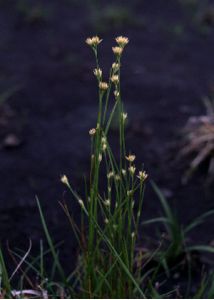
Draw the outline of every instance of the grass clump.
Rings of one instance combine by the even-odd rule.
[[[185,182],[191,176],[193,172],[197,169],[206,161],[208,161],[208,173],[212,178],[214,174],[214,107],[213,100],[205,97],[204,101],[206,106],[206,114],[199,116],[191,117],[188,121],[184,130],[183,147],[180,153],[181,157],[186,156],[190,156],[194,157],[190,163],[189,169],[185,177]]]
[[[97,80],[98,90],[99,106],[96,126],[89,131],[91,139],[91,162],[90,183],[89,190],[84,201],[72,188],[66,176],[63,176],[61,180],[70,190],[78,202],[81,208],[83,224],[83,228],[88,227],[88,237],[86,242],[82,235],[80,230],[74,229],[82,251],[82,260],[84,273],[81,278],[81,284],[85,297],[113,297],[120,298],[133,297],[133,295],[144,297],[144,293],[140,287],[140,278],[137,279],[134,273],[135,245],[138,233],[138,229],[142,207],[144,187],[144,181],[148,175],[141,169],[136,177],[135,155],[127,154],[124,131],[127,114],[124,110],[121,98],[120,81],[121,59],[125,46],[129,43],[128,38],[122,37],[116,38],[116,46],[112,48],[115,59],[110,70],[108,81],[103,81],[103,73],[100,67],[98,57],[98,47],[101,41],[98,37],[87,38],[86,42],[91,48],[95,56],[96,66],[94,70],[94,74]],[[116,111],[119,112],[119,132],[118,147],[120,154],[119,162],[115,157],[112,151],[108,140],[108,136],[110,125]],[[100,180],[100,170],[104,167],[106,175],[106,186],[101,192],[99,188]],[[108,114],[109,108],[111,104],[110,97],[113,90],[113,106]],[[84,249],[84,241],[87,245]],[[140,199],[137,201],[136,196]]]

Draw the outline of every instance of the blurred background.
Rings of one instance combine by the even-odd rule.
[[[131,40],[124,53],[122,67],[122,95],[129,118],[127,129],[127,137],[128,149],[136,154],[138,163],[143,164],[151,179],[156,182],[171,205],[175,207],[182,222],[186,222],[201,213],[214,208],[213,195],[213,184],[207,184],[205,178],[207,173],[206,165],[196,171],[187,183],[182,180],[189,166],[188,158],[179,159],[179,153],[182,137],[182,130],[190,117],[205,114],[202,98],[214,94],[214,2],[206,0],[134,0],[130,1],[72,0],[0,0],[0,186],[0,236],[3,244],[8,240],[16,246],[27,247],[29,237],[35,246],[43,236],[35,196],[39,196],[50,230],[56,241],[68,240],[70,244],[69,251],[76,251],[71,230],[68,235],[68,223],[58,202],[66,200],[71,204],[73,214],[78,218],[79,209],[60,182],[60,175],[67,174],[73,187],[80,191],[83,187],[83,176],[88,176],[90,145],[88,130],[95,125],[97,106],[96,82],[93,76],[94,60],[92,52],[85,43],[86,37],[98,34],[104,41],[99,47],[101,65],[106,76],[114,59],[111,48],[114,44],[114,37],[124,34]],[[145,216],[156,216],[159,209],[157,197],[148,184],[144,206]],[[214,232],[213,220],[200,228],[195,239],[200,238],[210,243]],[[112,141],[117,133],[117,128],[112,128]]]

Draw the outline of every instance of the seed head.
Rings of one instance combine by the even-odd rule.
[[[109,222],[109,221],[106,217],[104,220],[105,225],[106,224],[110,223]]]
[[[103,161],[102,160],[102,154],[99,154],[98,159],[99,162]]]
[[[133,175],[134,175],[136,168],[134,166],[130,166],[129,169],[130,174]]]
[[[102,150],[105,151],[107,147],[107,141],[105,136],[103,136],[101,140],[102,146]]]
[[[124,169],[122,169],[122,173],[125,177],[126,174],[126,170]]]
[[[99,85],[100,90],[103,90],[104,91],[108,89],[108,84],[105,82],[100,82]]]
[[[98,78],[96,79],[100,79],[102,76],[102,70],[100,68],[96,68],[95,70],[94,68],[94,75]]]
[[[120,56],[122,54],[123,50],[123,48],[122,47],[114,46],[116,47],[112,47],[112,49],[113,53],[117,56]]]
[[[95,47],[103,41],[97,36],[93,36],[95,37],[88,38],[86,39],[86,43],[90,46]]]
[[[119,76],[118,75],[113,75],[111,78],[111,80],[116,86],[119,82]]]
[[[109,199],[107,199],[104,201],[104,205],[108,207],[111,205],[109,204],[111,204]]]
[[[78,199],[78,202],[81,207],[84,208],[84,203],[82,199]]]
[[[101,141],[103,144],[106,143],[106,137],[102,137]]]
[[[127,195],[128,197],[132,195],[133,194],[133,190],[129,190],[128,192],[127,190]]]
[[[117,99],[118,98],[120,94],[119,91],[115,90],[114,93],[115,98]]]
[[[93,128],[89,130],[89,135],[91,136],[95,135],[96,131],[96,130],[97,129]]]
[[[128,162],[133,162],[135,160],[136,156],[134,155],[129,154],[131,155],[127,156],[126,155],[126,160],[130,161]]]
[[[119,63],[113,63],[112,66],[112,68],[114,72],[118,71],[120,66]]]
[[[129,40],[127,37],[119,36],[115,39],[119,46],[123,48],[124,47],[128,44]]]
[[[112,171],[108,173],[107,176],[108,179],[112,178],[114,175],[114,171],[113,173]]]
[[[69,182],[67,177],[68,176],[65,175],[61,176],[61,179],[60,177],[61,182],[67,186],[69,186]]]
[[[141,181],[145,181],[147,179],[148,175],[145,171],[139,171],[138,176],[137,176]]]
[[[102,148],[103,151],[105,151],[107,147],[107,144],[105,143],[103,143]]]
[[[134,239],[135,235],[135,233],[133,231],[131,234],[132,239]]]
[[[126,114],[128,113],[122,113],[122,119],[124,123],[125,121],[126,120],[128,115]]]
[[[118,181],[120,180],[120,175],[118,174],[115,175],[115,180]]]

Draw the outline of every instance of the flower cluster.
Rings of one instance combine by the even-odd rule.
[[[136,156],[135,155],[131,155],[130,153],[130,155],[125,157],[127,161],[132,162],[135,160]]]
[[[126,120],[128,115],[127,113],[122,113],[122,118],[123,124]]]
[[[115,90],[114,93],[115,98],[117,101],[120,95],[119,91]]]
[[[114,96],[116,101],[119,100],[120,94],[119,87],[119,83],[120,79],[118,74],[120,67],[120,56],[121,56],[125,46],[128,44],[129,40],[127,37],[119,36],[115,39],[117,45],[111,48],[116,57],[116,61],[112,65],[112,75],[110,79],[110,80],[115,86]],[[98,80],[99,86],[100,91],[105,92],[109,87],[108,83],[103,81],[102,80],[102,70],[98,67],[94,69],[94,74]],[[103,41],[98,36],[94,36],[86,39],[86,43],[93,49],[97,56],[97,46]]]
[[[95,70],[94,68],[94,75],[97,77],[98,81],[102,79],[102,70],[100,68],[96,68]]]
[[[122,52],[123,52],[123,48],[122,48],[118,46],[114,46],[116,47],[112,47],[112,49],[113,53],[117,56],[121,56]]]
[[[105,82],[100,82],[99,85],[100,90],[105,91],[108,89],[108,84]]]
[[[142,181],[145,181],[147,179],[148,175],[145,171],[139,171],[139,173],[137,177]]]
[[[102,41],[98,36],[93,36],[95,37],[88,38],[87,37],[86,42],[89,46],[93,47],[97,47]]]
[[[136,170],[136,167],[133,165],[131,164],[135,161],[136,157],[134,154],[130,154],[124,158],[126,158],[126,159],[129,163],[130,164],[128,169],[131,175],[135,175],[134,174]],[[147,179],[148,175],[145,171],[139,171],[138,175],[137,176],[140,180],[141,181],[143,182]]]
[[[120,64],[118,63],[113,63],[112,66],[113,71],[116,72],[119,70],[120,66]]]
[[[119,74],[120,64],[120,58],[123,52],[123,50],[125,46],[128,42],[128,38],[120,36],[115,39],[117,44],[119,45],[112,47],[112,50],[116,57],[116,63],[115,61],[112,65],[112,68],[113,74],[111,78],[112,83],[115,85],[115,89],[114,94],[116,102],[120,97],[119,84],[120,78]]]
[[[129,43],[129,39],[126,37],[120,36],[116,38],[116,41],[121,48],[123,48]]]
[[[93,128],[89,130],[89,134],[90,136],[94,136],[96,134],[96,130],[97,129]]]
[[[65,175],[61,176],[61,179],[60,177],[61,182],[67,186],[69,186],[69,182],[67,177],[68,176]]]
[[[116,86],[119,82],[119,76],[118,75],[113,75],[111,78],[111,80]]]
[[[114,54],[118,57],[120,57],[122,54],[124,47],[128,44],[129,40],[128,38],[121,36],[120,36],[115,39],[118,45],[119,46],[112,47],[112,50]]]
[[[136,167],[131,165],[129,168],[129,171],[131,175],[135,175],[134,174],[136,170]]]
[[[101,141],[102,149],[104,152],[106,150],[107,146],[107,142],[106,137],[102,137]]]

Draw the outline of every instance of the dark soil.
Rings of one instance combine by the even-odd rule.
[[[7,100],[1,105],[0,120],[0,188],[0,236],[4,244],[7,239],[13,245],[27,248],[29,237],[37,245],[43,235],[35,199],[35,194],[39,197],[51,232],[56,241],[63,240],[70,245],[64,251],[67,265],[73,264],[73,254],[76,250],[72,231],[68,231],[68,223],[58,203],[66,198],[71,204],[73,214],[78,217],[79,208],[61,184],[59,180],[61,174],[67,174],[72,184],[77,190],[81,190],[83,186],[82,176],[88,173],[90,142],[87,131],[95,125],[97,107],[96,84],[92,72],[94,65],[93,55],[84,42],[86,36],[98,33],[104,40],[100,47],[100,61],[107,73],[113,59],[111,48],[114,42],[113,38],[119,34],[128,36],[130,41],[123,58],[122,85],[123,98],[129,117],[129,124],[127,130],[128,148],[137,155],[138,164],[143,162],[150,178],[155,181],[175,208],[182,222],[186,223],[198,215],[214,207],[213,196],[213,185],[206,186],[205,182],[206,172],[200,169],[186,185],[182,185],[182,178],[188,167],[188,159],[177,160],[181,136],[180,132],[190,116],[205,113],[201,98],[210,94],[214,85],[214,15],[208,13],[214,8],[212,1],[141,0],[104,2],[97,6],[94,1],[55,0],[49,1],[0,0],[0,99]],[[192,239],[198,242],[210,243],[214,236],[214,225],[212,217],[192,235]],[[145,218],[159,215],[159,200],[148,185],[144,203]]]

